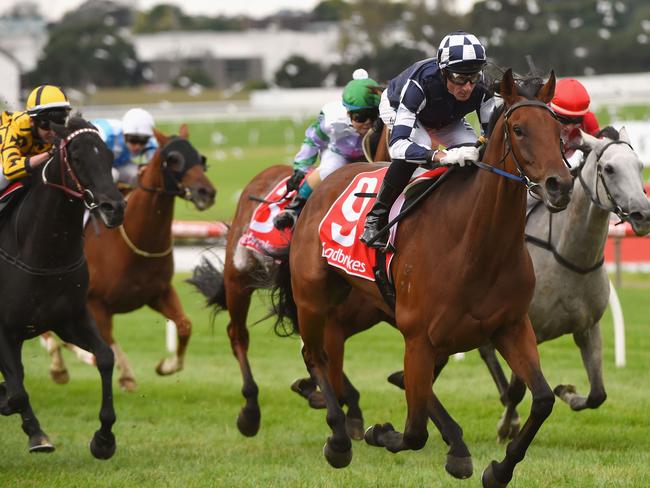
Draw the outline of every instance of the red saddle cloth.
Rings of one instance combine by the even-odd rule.
[[[11,184],[3,190],[0,194],[0,202],[4,202],[8,201],[11,197],[13,195],[19,190],[25,186],[20,180]]]
[[[319,227],[319,233],[322,245],[322,256],[327,260],[328,264],[343,270],[348,274],[375,281],[373,270],[376,264],[376,249],[370,248],[360,241],[359,237],[363,231],[366,216],[374,203],[376,197],[361,197],[355,195],[361,193],[377,193],[385,175],[387,167],[372,171],[358,174],[333,204],[322,220]],[[447,168],[438,168],[421,173],[411,180],[409,188],[421,180],[439,177]],[[405,200],[403,193],[395,203],[390,213],[390,219],[394,218],[399,212]],[[390,266],[394,252],[386,252],[386,274],[391,277]],[[391,230],[391,240],[393,242],[397,227],[397,223]]]
[[[286,183],[290,177],[286,177],[280,181],[272,191],[263,198],[268,202],[275,202],[273,203],[260,203],[254,212],[247,230],[240,238],[239,243],[241,245],[263,254],[277,250],[288,246],[292,236],[292,229],[279,230],[273,226],[273,218],[282,211],[291,201],[296,192],[294,191],[286,194],[286,198],[281,198],[285,195],[286,189]]]

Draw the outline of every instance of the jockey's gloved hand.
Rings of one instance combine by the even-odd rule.
[[[300,170],[296,169],[291,177],[287,180],[286,187],[287,191],[293,191],[298,189],[306,174],[306,173]]]
[[[479,149],[473,146],[462,146],[460,147],[452,148],[445,151],[445,155],[440,160],[440,164],[446,166],[453,165],[464,166],[468,164],[471,164],[479,160]]]

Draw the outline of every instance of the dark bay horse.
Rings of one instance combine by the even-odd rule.
[[[206,176],[204,160],[189,141],[187,126],[182,125],[178,137],[168,137],[156,130],[156,134],[160,147],[140,174],[138,186],[126,196],[128,203],[123,225],[116,229],[108,229],[100,223],[95,227],[92,222],[87,226],[84,250],[88,260],[90,275],[88,304],[102,336],[114,351],[119,373],[119,385],[128,391],[136,389],[135,377],[127,357],[113,337],[113,315],[132,311],[147,305],[177,325],[178,343],[175,355],[160,361],[156,368],[158,375],[169,375],[182,369],[184,357],[191,332],[191,322],[185,314],[172,281],[174,266],[172,250],[172,221],[176,196],[191,201],[200,211],[209,208],[214,202],[216,191]],[[64,368],[60,355],[52,360]]]
[[[96,458],[109,459],[117,448],[111,428],[116,419],[112,395],[113,353],[97,331],[94,320],[86,305],[86,295],[88,287],[88,267],[83,251],[82,221],[85,207],[94,209],[107,227],[119,226],[123,220],[125,203],[111,176],[112,154],[90,123],[78,117],[72,117],[66,126],[51,124],[60,141],[52,159],[31,176],[27,193],[0,216],[0,295],[2,299],[0,310],[0,371],[5,379],[0,385],[0,414],[21,414],[23,431],[30,437],[28,445],[31,452],[51,452],[54,447],[42,429],[31,407],[24,385],[24,370],[21,361],[22,342],[48,330],[56,332],[63,340],[93,352],[102,381],[102,402],[99,417],[102,425],[92,438],[89,449]]]
[[[400,223],[392,269],[396,292],[395,321],[405,340],[404,378],[408,408],[405,433],[396,432],[390,424],[376,425],[366,432],[366,442],[395,452],[422,448],[426,442],[429,410],[449,449],[446,468],[454,477],[465,478],[472,474],[471,457],[458,424],[448,414],[431,389],[435,367],[444,357],[492,342],[532,392],[533,402],[529,419],[507,449],[503,462],[491,462],[482,475],[484,487],[501,487],[510,482],[516,464],[522,460],[535,435],[552,410],[554,396],[541,371],[534,333],[527,315],[535,284],[533,266],[524,242],[526,195],[525,186],[487,171],[455,169],[443,185]],[[297,317],[296,326],[304,342],[304,362],[316,378],[327,403],[327,421],[333,433],[324,446],[325,457],[333,467],[348,466],[352,458],[351,443],[345,427],[345,417],[339,405],[345,385],[330,383],[324,343],[326,320],[351,286],[360,289],[377,308],[386,307],[374,283],[348,275],[327,265],[322,257],[318,228],[323,216],[355,175],[368,170],[367,165],[351,165],[336,172],[321,184],[307,203],[296,226],[288,262],[291,273],[290,282],[279,282],[282,302],[277,309],[290,318]],[[573,184],[560,150],[560,125],[546,105],[554,95],[555,75],[543,85],[516,84],[509,69],[502,78],[499,90],[505,109],[496,121],[484,154],[484,162],[499,170],[519,175],[553,212],[566,208]],[[368,202],[357,201],[357,210]]]
[[[239,243],[242,234],[247,230],[258,203],[249,196],[264,197],[283,179],[292,174],[291,166],[275,165],[264,170],[253,178],[243,190],[228,234],[223,272],[206,262],[196,268],[190,281],[208,298],[208,304],[213,305],[215,311],[226,310],[230,316],[227,331],[233,353],[239,363],[243,381],[242,392],[246,402],[237,416],[237,427],[244,436],[254,436],[260,430],[261,412],[258,397],[259,390],[248,359],[249,337],[247,321],[252,295],[255,290],[267,288],[271,286],[277,266],[273,258],[243,246]],[[352,438],[359,439],[363,438],[363,419],[359,404],[359,394],[343,374],[344,340],[351,335],[370,327],[383,320],[390,320],[389,316],[380,310],[365,303],[360,293],[354,292],[328,318],[326,345],[331,362],[340,366],[334,369],[349,388],[343,401],[348,407],[346,418],[347,428]],[[320,394],[313,392],[319,399],[314,401],[320,405]],[[275,215],[272,211],[269,217],[269,225]],[[309,398],[309,392],[303,389],[302,394]],[[306,384],[309,380],[302,380],[301,384]]]
[[[526,226],[528,247],[534,265],[537,284],[529,313],[538,344],[571,333],[581,354],[590,385],[589,396],[580,395],[573,385],[558,385],[553,391],[575,411],[599,407],[606,399],[602,370],[602,348],[600,320],[606,309],[610,293],[610,283],[603,261],[604,251],[608,232],[610,211],[622,221],[628,221],[637,235],[647,235],[650,231],[650,203],[643,189],[643,165],[631,145],[625,129],[621,129],[619,138],[613,140],[608,138],[598,139],[584,133],[582,142],[590,151],[580,167],[575,169],[577,177],[571,202],[566,210],[556,216],[539,205],[530,212]],[[519,419],[515,409],[522,397],[525,385],[515,376],[509,384],[498,362],[492,344],[480,348],[481,356],[485,360],[496,383],[506,409],[499,423],[498,434],[500,441],[518,431]]]

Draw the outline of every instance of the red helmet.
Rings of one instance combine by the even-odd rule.
[[[578,80],[571,78],[566,78],[558,81],[556,85],[554,97],[549,106],[558,114],[568,116],[581,116],[587,113],[589,109],[590,99],[589,95],[586,89]]]

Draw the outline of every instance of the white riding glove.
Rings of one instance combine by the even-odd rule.
[[[478,161],[479,157],[479,149],[473,146],[462,146],[460,147],[452,148],[445,151],[445,156],[440,159],[440,164],[446,166],[453,165],[464,166]]]

